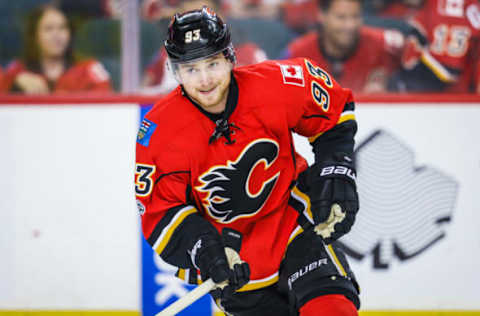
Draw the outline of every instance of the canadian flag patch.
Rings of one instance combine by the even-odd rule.
[[[287,65],[279,64],[282,74],[284,83],[287,84],[297,85],[302,87],[305,85],[304,81],[303,70],[301,66],[297,65]]]

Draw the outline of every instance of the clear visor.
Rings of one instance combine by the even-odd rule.
[[[173,62],[168,58],[168,67],[179,84],[186,84],[199,81],[224,77],[226,73],[230,73],[233,68],[233,63],[227,59],[222,51],[213,54],[185,62]]]

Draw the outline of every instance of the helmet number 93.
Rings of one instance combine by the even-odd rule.
[[[200,38],[200,29],[194,29],[196,30],[188,31],[185,34],[185,43],[190,43],[193,41],[198,41]]]

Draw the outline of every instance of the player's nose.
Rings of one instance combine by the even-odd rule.
[[[207,86],[211,83],[212,77],[210,72],[206,70],[202,69],[199,73],[199,77],[200,85],[203,86]]]

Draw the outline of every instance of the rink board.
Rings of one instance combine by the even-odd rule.
[[[0,315],[5,316],[63,316],[61,315],[70,316],[135,316],[139,316],[140,312],[112,311],[0,311]],[[480,311],[410,311],[407,310],[403,311],[360,311],[360,316],[390,316],[388,315],[397,316],[476,316],[480,315]],[[215,313],[215,316],[223,316],[223,313]]]
[[[3,196],[0,202],[0,251],[2,258],[0,265],[0,315],[94,315],[98,313],[116,315],[137,315],[142,306],[141,245],[139,238],[139,223],[133,196],[132,174],[134,159],[134,142],[140,114],[138,104],[121,102],[115,103],[36,105],[26,101],[25,105],[14,104],[0,106],[0,151],[0,188]],[[368,310],[361,315],[467,315],[480,315],[479,291],[480,241],[477,225],[480,221],[478,189],[477,181],[480,177],[480,148],[478,144],[480,103],[404,104],[359,103],[357,113],[359,124],[357,144],[368,144],[363,148],[373,148],[376,143],[369,140],[375,132],[381,131],[395,141],[391,147],[401,147],[414,156],[413,169],[429,168],[458,184],[449,222],[442,224],[443,237],[417,255],[406,259],[388,249],[388,241],[382,243],[384,251],[381,264],[376,266],[372,251],[362,253],[362,260],[350,259],[362,288],[362,308]],[[311,160],[309,146],[299,141],[297,150]],[[372,310],[397,310],[382,313]]]

